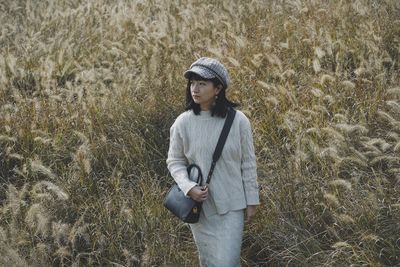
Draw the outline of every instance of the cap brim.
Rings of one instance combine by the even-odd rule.
[[[216,75],[212,72],[207,69],[200,66],[193,66],[192,68],[184,72],[184,77],[187,79],[189,79],[191,73],[197,74],[203,78],[208,79],[212,79],[216,77]]]

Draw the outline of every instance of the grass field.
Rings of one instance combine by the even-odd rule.
[[[185,81],[182,75],[191,62],[201,56],[218,57],[229,69],[232,81],[227,96],[239,103],[252,122],[258,165],[261,202],[255,222],[246,226],[242,254],[242,266],[400,266],[400,0],[270,0],[239,1],[191,0],[168,1],[112,0],[0,0],[0,266],[197,266],[197,254],[188,226],[174,218],[162,207],[162,199],[172,180],[166,168],[169,128],[184,108]]]

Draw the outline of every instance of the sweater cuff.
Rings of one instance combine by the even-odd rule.
[[[184,167],[177,170],[176,170],[172,173],[171,174],[173,177],[176,183],[182,192],[187,196],[187,194],[193,187],[197,185],[197,183],[193,181],[192,181],[188,178],[188,174],[185,167]]]
[[[249,205],[259,205],[260,203],[259,199],[259,195],[257,191],[253,192],[246,192],[246,204]]]
[[[259,191],[257,182],[246,182],[248,183],[244,183],[245,194],[246,200],[246,204],[249,205],[258,205],[260,204],[259,197]]]
[[[180,189],[181,189],[185,196],[187,196],[188,192],[194,187],[198,184],[192,181],[187,181],[189,182],[182,184],[184,185],[179,185]]]

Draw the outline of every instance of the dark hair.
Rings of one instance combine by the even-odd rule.
[[[186,89],[186,106],[185,110],[193,110],[194,114],[199,115],[201,110],[200,105],[195,103],[193,100],[190,88],[191,82],[192,80],[199,81],[211,81],[215,87],[221,86],[219,87],[223,89],[221,89],[217,96],[218,96],[215,102],[215,104],[211,109],[211,115],[213,116],[215,115],[224,118],[226,115],[229,108],[234,108],[239,106],[239,104],[229,101],[226,97],[226,90],[218,79],[219,78],[207,79],[199,75],[194,73],[190,73],[189,76]]]

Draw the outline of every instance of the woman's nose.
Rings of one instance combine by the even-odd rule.
[[[194,83],[190,86],[192,87],[192,91],[198,91],[198,87],[199,88],[197,84]]]

